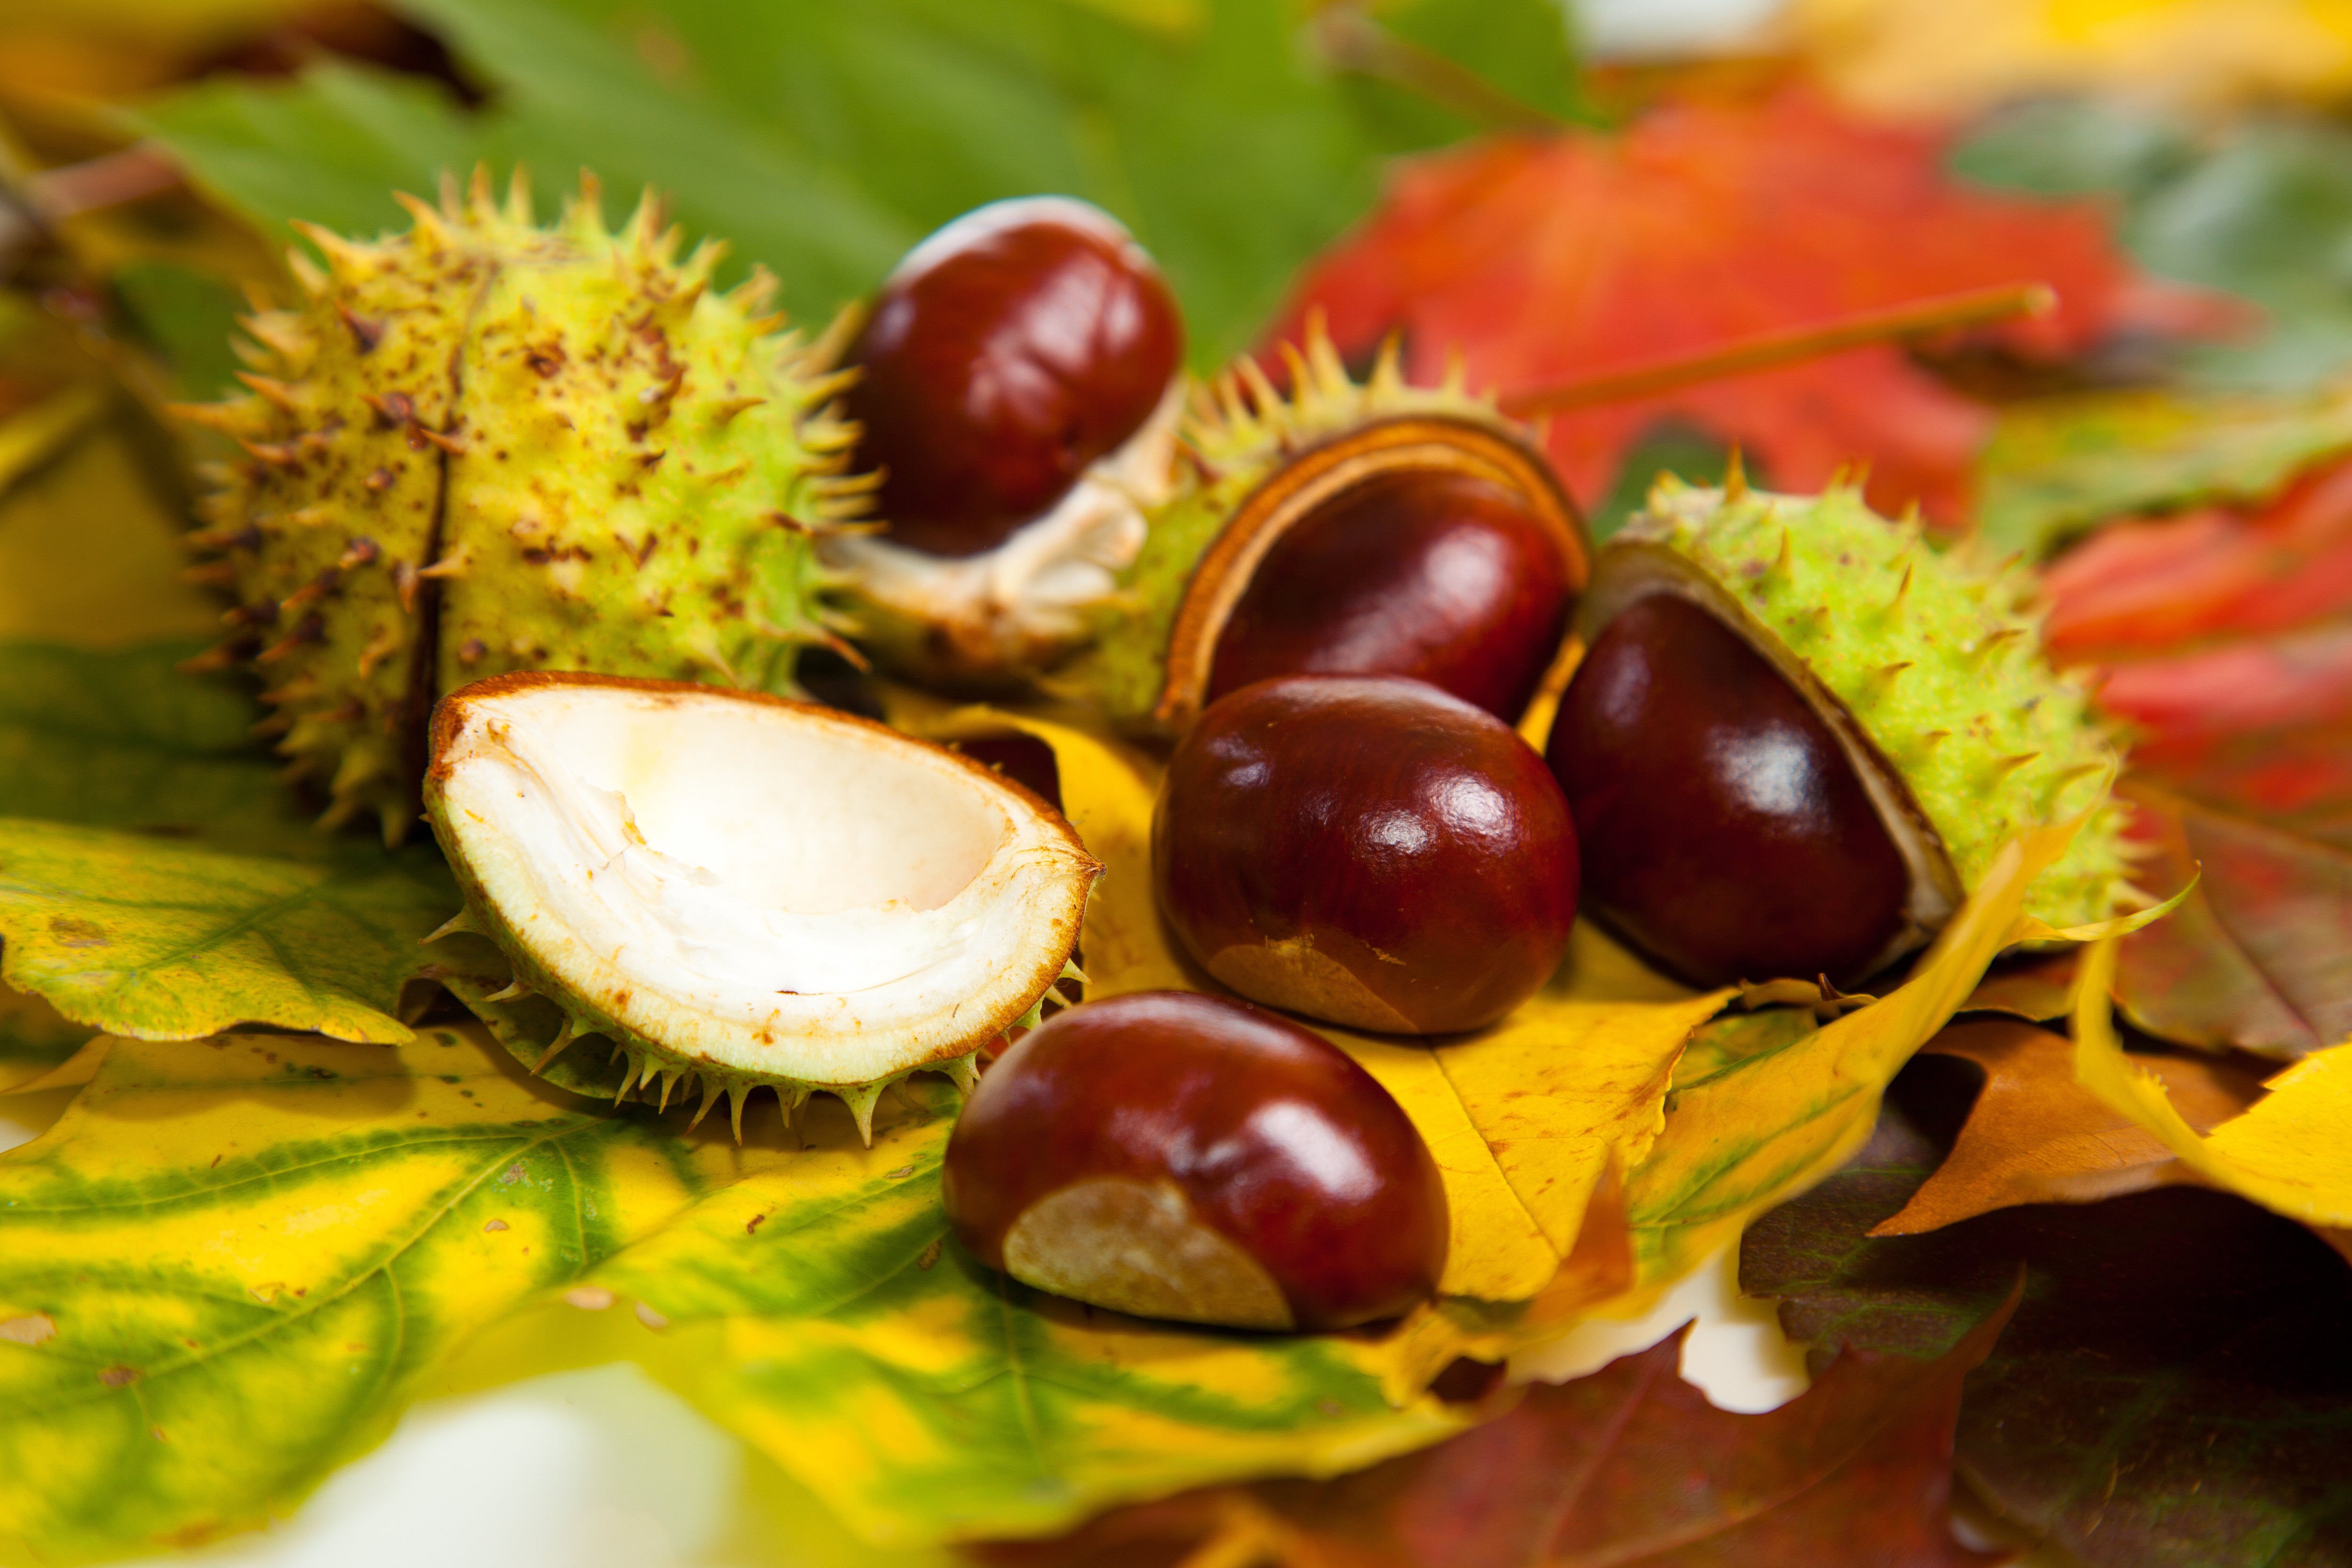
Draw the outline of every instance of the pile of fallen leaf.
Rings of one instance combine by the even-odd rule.
[[[422,1396],[566,1366],[631,1359],[774,1461],[867,1540],[904,1546],[991,1537],[990,1561],[1344,1564],[1980,1563],[1950,1531],[1954,1499],[2090,1563],[2352,1563],[2352,307],[2270,267],[2283,234],[2311,254],[2352,233],[2352,195],[2263,201],[2352,142],[2320,119],[2173,120],[2084,99],[1934,126],[1865,116],[1775,70],[1588,83],[1543,4],[1324,12],[1311,69],[1278,7],[1202,4],[1175,22],[1021,0],[987,24],[899,0],[848,20],[657,13],[613,29],[548,0],[430,0],[406,14],[255,4],[234,49],[194,23],[0,31],[0,1112],[47,1132],[0,1157],[0,1561],[89,1561],[200,1541],[287,1511]],[[789,1122],[763,1099],[744,1134],[610,1102],[620,1072],[579,1051],[535,1079],[500,1045],[549,1031],[424,938],[458,905],[437,852],[318,835],[274,773],[248,685],[184,669],[219,611],[178,569],[198,450],[158,415],[165,399],[217,391],[236,288],[272,289],[288,218],[366,229],[443,164],[520,155],[674,188],[685,216],[779,264],[803,318],[865,287],[930,221],[1009,191],[1072,188],[1118,209],[1168,264],[1210,362],[1323,311],[1351,354],[1398,332],[1417,378],[1452,360],[1506,399],[1745,339],[1984,286],[2045,281],[2057,310],[2003,328],[1841,353],[1552,416],[1547,447],[1605,533],[1662,468],[1712,479],[1733,447],[1779,489],[1866,466],[1870,498],[2043,562],[2053,649],[2103,672],[2102,704],[2136,742],[2125,777],[2150,892],[2187,899],[2143,931],[2017,955],[2020,900],[2066,825],[2016,844],[1939,943],[1881,998],[1816,1006],[1685,991],[1585,928],[1546,991],[1492,1030],[1433,1046],[1334,1033],[1413,1117],[1444,1171],[1455,1233],[1441,1300],[1390,1328],[1317,1339],[1139,1323],[1041,1296],[979,1268],[947,1239],[937,1174],[954,1097],[927,1079],[885,1096],[869,1150],[830,1100]],[[1169,949],[1152,910],[1147,840],[1158,763],[1064,709],[971,706],[887,690],[891,721],[942,741],[1029,734],[1051,748],[1062,805],[1106,872],[1081,935],[1090,995],[1205,982]],[[1724,1247],[1813,1360],[1811,1388],[1765,1415],[1723,1412],[1677,1375],[1674,1338],[1568,1384],[1514,1385],[1494,1370],[1594,1316],[1634,1317]],[[1856,93],[1923,69],[1887,4],[1828,68]]]

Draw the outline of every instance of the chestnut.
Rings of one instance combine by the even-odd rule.
[[[1402,1110],[1374,1079],[1336,1046],[1297,1025],[1241,1003],[1189,992],[1155,992],[1087,1003],[1050,1019],[1014,1044],[978,1081],[944,1152],[943,1200],[959,1241],[982,1262],[1040,1289],[1137,1315],[1265,1330],[1330,1330],[1397,1315],[1434,1293],[1447,1253],[1449,1216],[1433,1158]]]
[[[1563,958],[1577,905],[1578,843],[1566,801],[1542,760],[1515,731],[1485,710],[1416,679],[1312,675],[1257,682],[1213,703],[1171,755],[1154,817],[1153,863],[1160,904],[1184,946],[1217,979],[1250,998],[1349,1026],[1404,1034],[1464,1031],[1492,1023],[1534,993]]]
[[[1584,846],[1584,893],[1594,914],[1661,968],[1696,986],[1791,977],[1851,984],[1878,966],[1904,933],[1911,874],[1839,737],[1767,657],[1702,606],[1675,593],[1658,592],[1633,600],[1601,628],[1566,689],[1546,749]]]
[[[1117,448],[1144,425],[1166,395],[1181,358],[1182,331],[1177,305],[1157,267],[1115,220],[1088,205],[1062,197],[992,203],[950,223],[913,249],[886,282],[845,361],[862,373],[845,395],[845,411],[862,426],[857,465],[884,473],[877,506],[894,541],[937,556],[967,556],[994,548],[1022,524],[1047,511],[1094,461]]]
[[[1444,469],[1401,469],[1344,489],[1291,525],[1260,561],[1216,642],[1207,693],[1210,701],[1263,679],[1308,673],[1401,675],[1422,679],[1510,722],[1526,708],[1559,645],[1574,605],[1570,565],[1554,537],[1557,528],[1513,491],[1486,477]]]

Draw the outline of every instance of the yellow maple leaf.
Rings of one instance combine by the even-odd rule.
[[[2267,1082],[2268,1093],[2244,1111],[2200,1136],[2168,1097],[2163,1079],[2126,1056],[2114,1026],[2110,999],[2117,951],[2113,939],[2096,943],[2084,956],[2077,979],[2074,1015],[2074,1066],[2077,1080],[2106,1104],[2154,1134],[2205,1183],[2245,1197],[2287,1217],[2321,1228],[2352,1227],[2352,1038],[2304,1058]]]

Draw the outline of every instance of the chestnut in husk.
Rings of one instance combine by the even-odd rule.
[[[1460,1032],[1490,1024],[1538,990],[1563,957],[1577,903],[1578,846],[1567,803],[1540,757],[1491,713],[1416,679],[1328,676],[1286,678],[1251,685],[1211,706],[1172,754],[1155,816],[1152,855],[1160,903],[1184,945],[1220,981],[1251,998],[1353,1027],[1407,1033]]]
[[[1055,197],[998,202],[963,216],[916,247],[885,285],[846,360],[862,373],[845,395],[845,411],[863,426],[857,465],[884,471],[878,507],[896,542],[938,556],[967,556],[994,548],[1023,524],[1046,512],[1089,466],[1137,433],[1161,403],[1181,359],[1182,330],[1176,302],[1154,263],[1113,219],[1085,204]]]
[[[1210,701],[1262,679],[1308,673],[1399,675],[1424,679],[1511,722],[1525,709],[1560,643],[1572,606],[1571,564],[1559,545],[1556,529],[1522,495],[1475,472],[1407,468],[1383,473],[1328,499],[1291,526],[1262,557],[1217,640],[1207,694]]]
[[[958,1239],[980,1260],[1040,1289],[1137,1315],[1265,1330],[1342,1328],[1402,1313],[1435,1291],[1448,1247],[1448,1217],[1440,1177],[1428,1150],[1397,1103],[1360,1065],[1319,1036],[1248,1005],[1192,992],[1131,994],[1062,1012],[1021,1039],[979,1080],[943,1156],[943,1198]]]
[[[1298,674],[1395,675],[1422,679],[1515,722],[1551,667],[1591,567],[1583,521],[1539,450],[1456,391],[1406,388],[1390,361],[1364,389],[1349,383],[1327,341],[1316,339],[1292,366],[1301,392],[1288,404],[1259,376],[1247,411],[1235,381],[1199,403],[1186,437],[1202,480],[1158,513],[1136,576],[1132,613],[1107,626],[1078,685],[1121,721],[1179,736],[1213,700],[1263,679]],[[1172,602],[1161,597],[1171,571],[1185,574]],[[1136,702],[1149,689],[1148,720]]]
[[[1546,751],[1576,821],[1588,904],[1603,921],[1662,967],[1692,984],[1706,986],[1787,976],[1849,984],[1870,973],[1904,932],[1911,873],[1854,766],[1828,724],[1770,662],[1704,607],[1675,593],[1638,597],[1601,628],[1565,692]]]

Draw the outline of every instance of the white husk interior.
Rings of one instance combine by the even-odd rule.
[[[1146,423],[1120,447],[1091,465],[1051,511],[1024,525],[995,549],[963,559],[931,556],[895,543],[885,534],[832,533],[819,542],[821,559],[845,575],[882,615],[944,631],[961,669],[969,673],[1032,668],[1083,638],[1089,626],[1086,613],[1113,594],[1118,574],[1136,561],[1147,532],[1146,512],[1164,502],[1172,491],[1177,437],[1187,396],[1188,381],[1180,372]],[[875,628],[887,642],[890,628]]]
[[[1012,791],[943,754],[816,710],[596,685],[555,685],[499,694],[474,701],[439,777],[442,816],[470,880],[544,978],[676,1058],[815,1084],[859,1083],[974,1047],[996,1013],[1016,1017],[1059,972],[1092,872],[1060,827]]]

